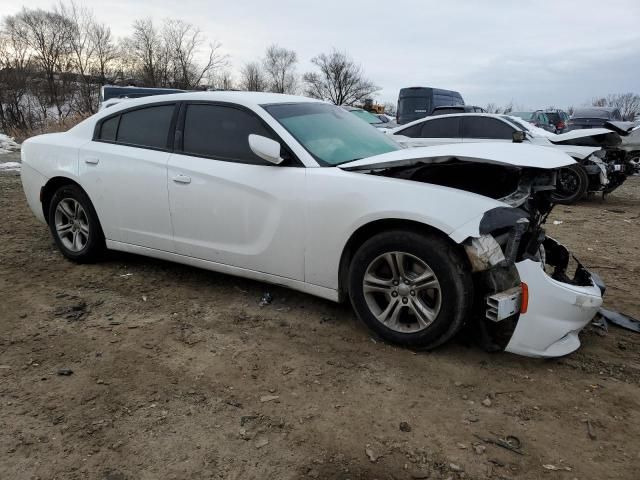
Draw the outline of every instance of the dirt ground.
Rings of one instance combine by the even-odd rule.
[[[46,227],[36,222],[26,204],[17,173],[0,173],[0,479],[6,479],[421,479],[637,479],[640,466],[640,335],[613,327],[602,336],[594,326],[582,333],[583,348],[566,358],[542,361],[502,353],[489,354],[458,341],[430,353],[415,353],[381,343],[356,321],[350,308],[277,287],[136,256],[114,253],[99,264],[78,266],[65,260],[54,246]],[[588,266],[599,272],[608,285],[606,306],[639,318],[640,178],[635,177],[604,201],[594,198],[554,211],[548,230],[567,245]],[[509,435],[520,439],[522,455],[478,439]],[[259,306],[264,291],[273,294],[272,304]]]

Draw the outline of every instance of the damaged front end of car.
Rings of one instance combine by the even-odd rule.
[[[463,247],[468,259],[474,284],[474,303],[473,314],[468,323],[469,336],[488,350],[503,350],[527,356],[546,357],[565,355],[579,348],[578,333],[595,315],[602,302],[603,287],[601,280],[578,263],[566,248],[545,234],[544,225],[554,206],[553,196],[559,169],[575,163],[565,153],[542,147],[519,145],[459,144],[449,146],[427,147],[355,162],[344,167],[350,170],[363,170],[370,174],[449,187],[495,199],[500,206],[487,210],[481,217],[450,233],[450,237]]]

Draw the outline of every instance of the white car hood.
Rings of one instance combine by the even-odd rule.
[[[400,166],[409,166],[421,163],[440,163],[455,159],[479,163],[507,165],[518,167],[527,167],[547,169],[556,169],[576,163],[571,157],[562,151],[541,146],[512,143],[487,143],[452,144],[402,149],[350,162],[337,166],[345,170],[359,170],[385,168]]]
[[[610,130],[605,128],[595,128],[593,129],[583,129],[573,130],[566,133],[548,136],[549,140],[554,143],[581,138],[591,137],[593,136],[614,133]]]

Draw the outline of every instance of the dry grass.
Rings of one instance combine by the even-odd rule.
[[[43,124],[37,127],[22,129],[15,128],[7,130],[6,134],[14,138],[17,142],[21,143],[28,138],[41,134],[61,132],[66,131],[90,116],[87,114],[77,114],[61,119],[46,119]]]

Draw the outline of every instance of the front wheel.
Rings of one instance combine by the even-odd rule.
[[[94,262],[104,249],[104,236],[94,208],[88,196],[78,185],[66,185],[59,188],[54,194],[51,200],[48,215],[48,222],[50,230],[58,247],[64,256],[79,263]]]
[[[561,168],[558,174],[555,190],[552,195],[553,201],[560,204],[572,204],[581,199],[587,191],[589,182],[588,176],[586,170],[579,164],[575,164],[568,167]]]
[[[349,293],[354,310],[362,321],[384,339],[390,342],[412,347],[425,348],[434,348],[452,338],[463,326],[473,302],[471,274],[465,262],[455,246],[440,236],[407,231],[392,231],[376,235],[363,244],[352,260],[349,278]]]

